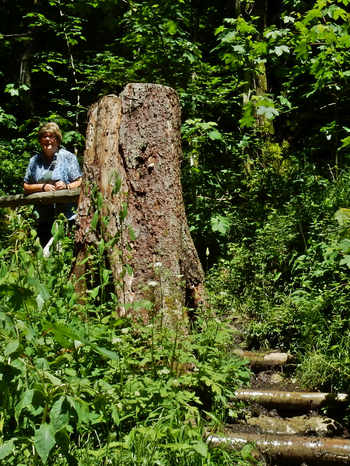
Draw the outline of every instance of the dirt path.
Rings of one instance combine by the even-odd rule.
[[[253,373],[250,389],[237,390],[236,399],[246,402],[244,419],[237,423],[225,426],[224,435],[209,435],[208,441],[211,445],[220,446],[227,448],[238,449],[249,443],[255,444],[256,454],[261,464],[272,466],[289,465],[301,466],[350,464],[350,434],[341,423],[346,408],[349,404],[349,394],[322,393],[302,391],[293,378],[284,376],[293,358],[288,354],[275,351],[260,353],[247,352],[235,349],[235,353],[249,360]]]

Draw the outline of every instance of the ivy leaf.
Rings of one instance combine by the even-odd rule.
[[[35,431],[34,440],[34,445],[37,452],[44,463],[46,463],[48,457],[50,452],[55,444],[55,435],[52,425],[45,423],[41,424],[40,428]]]

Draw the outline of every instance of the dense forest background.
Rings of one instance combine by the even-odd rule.
[[[350,0],[218,0],[214,2],[206,0],[22,0],[18,1],[2,0],[0,4],[0,56],[2,64],[0,75],[0,193],[22,193],[22,179],[28,160],[37,146],[36,132],[42,121],[57,121],[64,131],[64,145],[81,156],[84,148],[84,137],[88,107],[104,94],[120,92],[128,82],[153,82],[173,87],[178,93],[182,105],[183,185],[185,202],[192,234],[206,272],[213,307],[221,320],[240,317],[245,323],[250,348],[278,347],[295,353],[300,382],[307,386],[333,390],[348,390],[350,378],[350,209]],[[34,257],[23,249],[25,245],[32,251],[31,211],[26,208],[15,213],[4,211],[1,228],[2,256],[11,260],[2,272],[0,295],[6,305],[28,306],[26,292],[41,296],[43,309],[54,294],[53,286],[64,288],[66,306],[78,306],[63,278],[47,283],[47,274],[61,276],[56,264],[49,262],[33,266]],[[43,267],[41,283],[21,275],[23,296],[16,298],[10,275],[25,272]],[[54,396],[55,410],[78,409],[74,402]],[[91,299],[99,299],[99,310],[106,318],[108,306],[100,290],[91,292]],[[83,340],[56,326],[55,335],[60,341]],[[209,455],[205,445],[196,438],[196,443],[190,442],[193,455]],[[17,410],[16,421],[33,396],[25,399]],[[37,430],[36,448],[40,457],[46,459],[37,442],[45,428]],[[215,347],[214,340],[207,339],[201,329],[202,343]],[[79,426],[85,423],[82,412],[76,414]],[[7,350],[8,355],[20,350],[18,344]],[[90,351],[103,356],[103,352],[90,345]],[[68,270],[69,246],[63,270]],[[123,423],[115,410],[113,420]],[[130,446],[137,436],[127,438]],[[43,426],[49,425],[44,415]]]

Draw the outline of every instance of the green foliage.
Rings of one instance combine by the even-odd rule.
[[[297,193],[293,200],[285,204],[283,213],[274,211],[266,219],[263,226],[255,229],[255,238],[247,238],[242,244],[234,243],[229,246],[226,259],[222,259],[209,275],[209,286],[213,291],[213,303],[225,316],[229,308],[238,316],[245,315],[250,319],[246,329],[247,340],[252,347],[278,347],[296,354],[299,361],[298,373],[301,381],[309,388],[316,387],[331,390],[349,390],[349,382],[350,340],[348,310],[350,299],[348,282],[350,245],[349,236],[349,208],[337,208],[348,203],[350,198],[349,185],[349,172],[345,171],[335,183],[328,183],[309,175],[303,181],[303,192]],[[323,186],[323,192],[319,191],[318,186]]]
[[[349,52],[349,0],[259,2],[250,0],[238,2],[140,1],[116,2],[112,0],[53,0],[48,2],[10,2],[1,10],[2,36],[0,52],[4,66],[0,78],[3,95],[0,117],[0,189],[2,194],[21,192],[24,170],[36,146],[36,130],[42,120],[55,119],[64,129],[64,143],[82,152],[87,107],[103,94],[119,92],[127,82],[155,82],[175,87],[182,106],[183,177],[184,197],[192,235],[206,270],[217,263],[208,276],[214,304],[227,318],[231,309],[248,317],[251,347],[276,345],[297,352],[303,379],[309,386],[322,385],[328,388],[348,388],[348,284],[349,262],[347,212],[350,204],[349,181]],[[103,254],[109,245],[101,241],[96,251],[91,251],[91,280],[88,293],[89,313],[100,324],[114,305],[110,272]],[[21,241],[26,249],[32,250],[30,229],[16,215],[2,220],[1,235],[5,249],[11,246],[18,261]],[[142,457],[141,441],[155,445],[155,462],[164,454],[156,449],[160,441],[143,421],[142,426],[125,440],[123,450],[129,462]],[[22,305],[35,285],[24,281],[18,294],[15,282],[4,284],[3,294],[8,296],[8,306]],[[96,347],[114,351],[108,343],[85,340],[84,348],[102,358]],[[82,461],[94,463],[106,454],[107,449],[91,450]],[[50,299],[36,287],[35,304],[45,310]],[[103,227],[103,220],[98,212],[92,222],[97,231]],[[85,433],[76,445],[89,444],[89,434]],[[9,450],[12,445],[11,440],[1,446],[0,455]],[[168,421],[159,420],[161,440]],[[51,297],[62,293],[45,285]],[[12,236],[6,237],[5,228],[10,228]],[[53,266],[43,274],[57,272]],[[115,193],[121,187],[115,179]],[[204,451],[203,444],[198,444],[197,451]],[[179,442],[180,432],[173,433]],[[12,342],[7,351],[17,344]]]
[[[8,464],[103,464],[108,460],[112,464],[233,464],[247,464],[240,454],[209,450],[203,439],[204,426],[221,424],[228,415],[228,400],[232,398],[235,389],[249,380],[249,372],[244,362],[227,352],[232,337],[230,330],[211,315],[204,314],[198,317],[188,335],[181,330],[163,327],[161,315],[157,315],[149,325],[118,318],[112,311],[116,300],[103,298],[97,311],[95,297],[90,293],[85,305],[81,304],[69,276],[72,258],[72,240],[65,235],[63,222],[56,225],[52,255],[43,259],[41,248],[23,217],[25,210],[21,216],[12,212],[9,223],[11,233],[1,253],[0,284],[0,346],[1,430],[0,457]],[[17,240],[22,231],[26,240],[23,247]]]

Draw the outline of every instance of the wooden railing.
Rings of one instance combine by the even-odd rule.
[[[17,207],[22,205],[33,204],[41,204],[66,203],[72,203],[77,202],[80,192],[80,188],[69,190],[68,189],[64,190],[48,192],[40,192],[28,195],[19,194],[2,197],[0,197],[0,207]]]

